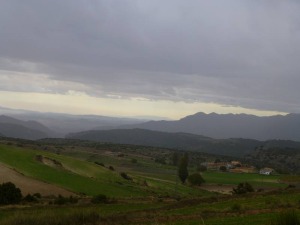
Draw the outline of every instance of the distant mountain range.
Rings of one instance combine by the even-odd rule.
[[[261,117],[246,115],[235,115],[231,114],[225,115],[198,113],[176,121],[154,121],[139,123],[141,120],[96,116],[78,116],[62,114],[41,113],[27,112],[28,111],[15,114],[18,118],[25,118],[30,119],[25,121],[8,116],[0,115],[0,136],[10,137],[34,140],[46,138],[62,137],[66,131],[71,131],[74,133],[67,134],[67,138],[124,144],[129,144],[169,148],[204,152],[216,154],[235,156],[243,156],[251,152],[259,146],[285,148],[293,148],[300,149],[300,142],[290,141],[293,140],[300,140],[299,136],[300,132],[299,115],[295,114],[291,114],[284,116]],[[267,139],[278,139],[270,141],[264,141]],[[111,128],[122,127],[122,129],[113,129]],[[279,140],[279,139],[292,139],[290,140]],[[50,128],[44,124],[50,125]],[[136,124],[129,124],[131,122]]]
[[[125,129],[134,128],[146,129],[150,130],[168,132],[183,132],[207,136],[209,137],[222,139],[227,138],[241,138],[261,140],[262,141],[272,139],[276,139],[300,141],[300,114],[289,114],[285,116],[280,115],[274,116],[264,117],[242,114],[224,114],[226,115],[211,113],[212,114],[199,113],[185,117],[179,120],[171,121],[151,121],[139,124],[120,127]]]
[[[8,108],[0,107],[0,115],[2,114],[11,117],[24,121],[35,121],[47,127],[51,130],[55,132],[55,137],[63,137],[67,134],[71,132],[77,132],[86,130],[97,129],[111,129],[125,125],[142,123],[148,120],[143,119],[123,118],[102,116],[92,115],[74,115],[59,113],[46,113],[24,110],[10,109]]]
[[[280,140],[264,141],[245,138],[213,138],[201,135],[184,132],[174,132],[177,129],[189,129],[194,132],[201,129],[196,125],[202,122],[206,124],[203,129],[210,132],[214,131],[211,136],[216,136],[221,135],[220,131],[224,131],[227,125],[228,134],[222,133],[226,136],[231,137],[230,133],[237,132],[237,127],[242,128],[238,137],[243,136],[248,137],[250,130],[257,125],[257,134],[262,132],[259,130],[260,124],[256,123],[254,127],[254,121],[261,119],[261,123],[268,124],[262,121],[265,119],[270,121],[270,117],[257,118],[257,117],[245,115],[216,115],[197,114],[177,121],[154,121],[132,125],[126,125],[126,129],[92,130],[71,133],[66,136],[67,138],[105,142],[121,144],[129,144],[158,147],[204,152],[216,154],[242,157],[250,153],[255,149],[261,146],[268,148],[289,148],[300,149],[300,142],[285,140]],[[61,135],[41,123],[33,120],[25,121],[2,115],[0,118],[0,136],[34,140],[47,138],[57,137]],[[99,126],[100,121],[105,121],[106,117],[90,116],[85,116],[81,120],[79,116],[59,116],[55,114],[48,120],[57,124],[60,122],[62,127],[66,121],[66,124],[78,122],[76,126],[81,124],[86,127],[92,126],[97,128],[97,123]],[[279,119],[291,123],[291,117],[295,123],[290,126],[295,138],[299,133],[296,129],[298,115],[289,115],[287,116],[276,116],[271,118],[273,120]],[[173,132],[158,131],[136,128],[130,129],[131,126],[145,126],[154,129],[154,124],[156,128],[160,126],[166,130],[171,129]],[[276,130],[271,134],[281,131],[286,134],[288,123],[281,123],[283,129]],[[242,118],[251,118],[253,123],[244,129],[246,122]],[[207,126],[213,119],[213,123],[219,123],[219,129]],[[234,124],[236,120],[240,120],[239,125]],[[224,118],[230,118],[232,119],[224,122]],[[210,118],[204,122],[204,118]],[[279,126],[278,122],[274,127]],[[183,125],[180,128],[179,124]],[[104,126],[99,127],[104,129]],[[248,119],[247,123],[250,123]],[[284,135],[279,137],[285,137]]]
[[[18,138],[34,140],[44,138],[50,137],[54,137],[55,136],[55,132],[54,132],[45,126],[35,121],[24,121],[20,120],[10,117],[2,115],[0,117],[0,132],[2,136]]]

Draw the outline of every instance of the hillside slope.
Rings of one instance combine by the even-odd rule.
[[[124,180],[118,173],[102,167],[94,163],[80,160],[74,158],[43,151],[30,149],[19,147],[15,147],[11,145],[0,144],[0,162],[7,167],[12,168],[16,171],[31,179],[37,180],[39,182],[45,182],[71,191],[75,193],[93,196],[93,195],[104,194],[111,197],[142,196],[146,195],[147,193],[143,188],[138,185],[134,185],[132,182]],[[39,160],[41,157],[48,158],[47,162]],[[0,176],[5,177],[0,170]],[[56,162],[53,164],[48,161]],[[55,166],[56,164],[61,166]]]
[[[31,140],[48,137],[54,137],[56,136],[55,132],[54,132],[47,127],[42,124],[32,120],[28,121],[19,120],[14,118],[3,115],[1,115],[0,118],[0,131],[4,136],[18,138],[31,139]]]
[[[39,193],[44,196],[53,195],[57,195],[68,196],[73,195],[75,194],[63,188],[44,182],[37,180],[27,176],[25,176],[21,173],[20,173],[15,170],[10,168],[6,165],[2,163],[0,163],[0,183],[10,182],[14,183],[17,187],[21,189],[23,195]]]
[[[2,136],[17,138],[32,140],[35,140],[45,138],[49,136],[45,133],[41,131],[28,128],[22,125],[6,123],[0,123],[0,132],[4,135]]]
[[[108,130],[88,131],[70,134],[66,138],[85,140],[114,143],[123,144],[130,144],[159,147],[179,149],[180,150],[189,150],[217,154],[235,156],[242,156],[252,151],[255,147],[259,146],[263,143],[257,140],[237,139],[232,139],[222,140],[186,133],[174,133],[162,132],[140,129],[116,129],[112,130]]]
[[[300,148],[276,147],[269,147],[263,146],[265,147],[261,147],[257,148],[251,153],[247,156],[247,159],[251,162],[255,164],[259,167],[266,167],[266,166],[274,168],[277,172],[284,173],[288,173],[299,174],[300,172]]]

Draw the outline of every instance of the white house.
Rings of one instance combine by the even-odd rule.
[[[261,170],[260,168],[259,174],[266,175],[270,175],[274,170],[271,168],[262,168]]]

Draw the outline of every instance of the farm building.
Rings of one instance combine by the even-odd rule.
[[[265,175],[269,175],[273,172],[275,171],[271,168],[262,168],[259,172],[259,174]]]

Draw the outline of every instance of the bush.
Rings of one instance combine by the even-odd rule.
[[[77,198],[72,196],[68,197],[64,197],[60,195],[54,200],[54,204],[60,205],[69,204],[75,204],[79,201],[78,200]]]
[[[226,172],[227,170],[226,166],[220,166],[219,170],[223,172]]]
[[[21,190],[15,186],[16,185],[10,182],[8,182],[0,185],[0,204],[4,205],[11,204],[16,204],[21,202],[22,198]]]
[[[38,199],[34,196],[30,194],[27,194],[23,199],[23,201],[33,203],[34,202],[38,202]]]
[[[250,192],[254,192],[254,189],[253,188],[249,183],[245,182],[246,183],[242,183],[238,184],[237,188],[233,188],[233,194],[244,194]]]
[[[39,199],[42,197],[40,193],[37,193],[33,194],[33,196]]]
[[[197,171],[202,172],[203,172],[207,171],[207,167],[203,165],[199,165],[197,168]]]
[[[124,172],[121,172],[120,175],[121,177],[127,180],[131,180],[133,179]]]
[[[102,203],[108,203],[108,199],[107,196],[103,195],[104,194],[100,194],[96,196],[91,199],[91,203],[97,204]]]
[[[97,161],[95,162],[94,163],[100,166],[104,167],[106,166],[102,163]]]
[[[137,163],[137,159],[133,158],[132,160],[131,158],[131,163],[136,164]]]
[[[300,220],[298,216],[297,215],[296,211],[292,210],[293,211],[288,211],[282,212],[276,216],[277,217],[273,219],[270,224],[273,225],[300,225]]]
[[[114,171],[115,170],[113,166],[109,166],[109,170]]]
[[[161,164],[165,165],[166,163],[166,159],[163,157],[157,157],[156,159],[155,157],[155,162]]]
[[[203,183],[205,182],[201,175],[199,173],[195,173],[189,176],[188,177],[188,182],[192,185],[199,186]]]
[[[241,211],[242,208],[240,204],[236,203],[231,206],[231,210],[236,212]]]
[[[54,200],[54,204],[61,205],[65,204],[69,201],[66,200],[68,199],[60,195]]]

